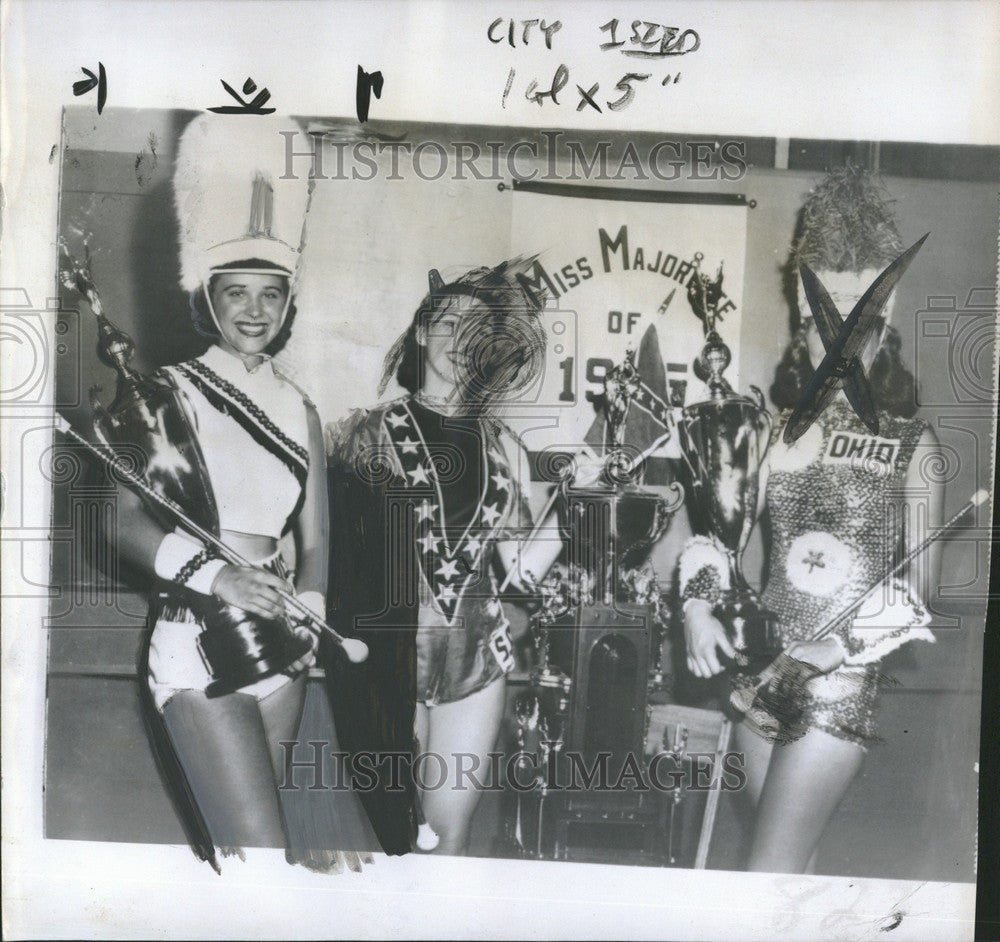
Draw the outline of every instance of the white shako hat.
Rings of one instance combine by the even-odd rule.
[[[269,115],[225,115],[203,114],[193,120],[180,137],[174,176],[174,198],[179,227],[181,285],[187,292],[206,286],[213,271],[241,260],[259,259],[287,271],[291,284],[297,276],[310,195],[309,179],[301,160],[286,166],[287,152],[301,152],[309,139],[301,127],[291,118]]]

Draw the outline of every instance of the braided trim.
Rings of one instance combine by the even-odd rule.
[[[176,575],[173,580],[176,584],[185,586],[195,573],[216,556],[215,550],[207,548],[200,551],[187,562]]]
[[[265,429],[307,466],[309,457],[306,449],[282,432],[261,408],[240,389],[214,372],[211,368],[197,360],[192,360],[176,367],[186,374],[190,372],[197,373],[217,386],[240,405]]]

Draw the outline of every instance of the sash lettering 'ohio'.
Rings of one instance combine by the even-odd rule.
[[[827,464],[853,464],[859,462],[874,461],[891,468],[899,454],[900,440],[882,438],[877,436],[865,435],[849,432],[837,432],[831,436],[822,461]]]

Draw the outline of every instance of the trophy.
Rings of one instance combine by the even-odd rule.
[[[714,613],[725,625],[741,666],[747,666],[750,658],[765,657],[773,645],[767,614],[743,575],[741,561],[755,523],[761,486],[761,469],[771,438],[771,418],[760,390],[751,386],[752,397],[737,395],[722,374],[731,361],[731,353],[717,331],[718,303],[721,296],[722,270],[712,280],[697,267],[702,255],[695,255],[696,270],[688,288],[688,299],[705,328],[705,344],[695,364],[695,373],[709,387],[709,399],[686,407],[678,424],[680,447],[692,478],[691,499],[695,530],[712,535],[724,548],[728,561],[729,588],[724,590]]]
[[[610,370],[605,380],[606,422],[604,481],[587,488],[572,488],[570,500],[570,562],[591,573],[597,586],[596,598],[609,604],[617,592],[619,577],[643,564],[666,529],[672,516],[683,504],[684,490],[677,482],[668,485],[668,493],[658,493],[641,485],[641,469],[646,459],[672,435],[672,421],[667,406],[643,383],[635,363],[635,352],[629,349],[622,363]],[[648,410],[662,405],[661,423],[664,433],[641,450],[638,444],[629,445],[625,440],[625,426],[632,401],[640,401]]]

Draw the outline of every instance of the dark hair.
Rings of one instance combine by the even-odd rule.
[[[917,411],[915,382],[913,374],[905,367],[900,356],[901,340],[898,330],[888,325],[868,374],[875,406],[893,416],[911,418]],[[793,409],[814,372],[814,368],[810,358],[804,329],[800,329],[793,335],[776,369],[770,395],[773,402],[779,409]]]
[[[485,308],[485,314],[459,327],[456,343],[464,352],[464,377],[460,377],[461,401],[467,405],[483,406],[512,388],[523,388],[535,380],[543,365],[546,339],[538,314],[545,302],[544,292],[526,282],[525,275],[535,260],[517,257],[492,268],[484,267],[471,270],[446,286],[435,269],[430,274],[430,290],[419,306],[409,326],[386,355],[379,391],[383,391],[391,375],[411,395],[419,390],[423,377],[424,346],[418,340],[419,329],[433,324],[458,296],[477,301]]]
[[[216,341],[222,338],[211,315],[204,285],[190,293],[189,304],[192,323],[198,334]],[[226,264],[215,270],[221,274],[228,270],[238,271],[248,269],[259,270],[263,273],[272,272],[285,277],[287,290],[291,291],[289,283],[290,275],[286,269],[261,259],[254,258]],[[291,329],[297,310],[293,296],[289,302],[285,318],[279,331],[264,351],[267,355],[275,355],[284,347],[290,337]],[[210,277],[208,290],[211,291],[218,276],[214,274]]]

